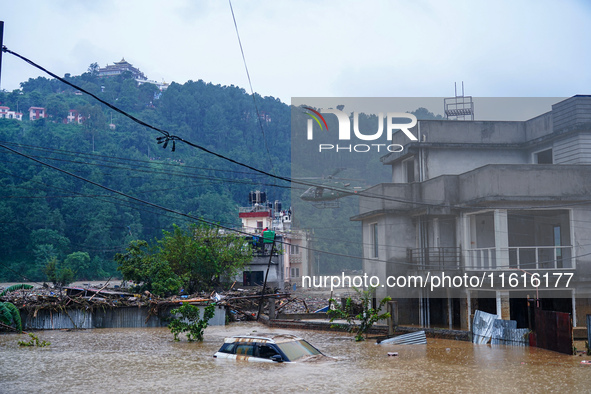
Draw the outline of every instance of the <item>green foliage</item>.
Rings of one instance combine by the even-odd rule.
[[[10,302],[0,302],[0,322],[6,325],[14,327],[18,332],[22,332],[22,324],[19,310],[15,305]],[[0,295],[0,297],[4,296],[9,293],[15,291],[23,289],[31,289],[34,287],[32,285],[24,284],[15,284],[5,289]]]
[[[63,263],[65,269],[70,269],[74,274],[80,278],[85,279],[89,279],[91,276],[92,268],[90,264],[90,255],[86,252],[73,252],[66,257]]]
[[[186,290],[191,293],[200,290],[210,289],[214,286],[220,285],[224,277],[229,278],[241,271],[251,261],[252,255],[249,245],[245,247],[245,242],[242,237],[232,234],[220,234],[216,228],[192,225],[184,230],[175,225],[173,232],[164,232],[164,237],[158,241],[159,254],[163,260],[168,261],[173,271],[183,279]]]
[[[52,344],[49,342],[44,341],[40,341],[38,337],[32,333],[28,333],[31,339],[27,342],[23,341],[19,341],[18,344],[19,346],[28,347],[46,347]]]
[[[165,260],[161,259],[156,248],[150,245],[145,241],[131,241],[126,253],[116,255],[115,259],[118,265],[118,270],[122,273],[124,280],[130,280],[137,284],[137,290],[142,291],[146,290],[158,296],[165,296],[178,293],[183,284],[181,279],[171,268],[169,263]]]
[[[364,291],[356,288],[353,289],[361,296],[361,313],[355,313],[353,300],[349,297],[346,301],[344,308],[333,299],[329,300],[334,307],[327,312],[331,322],[340,319],[346,320],[347,324],[335,324],[330,327],[337,327],[346,329],[348,332],[355,333],[355,341],[362,341],[372,327],[376,322],[390,318],[390,313],[380,313],[381,309],[385,306],[387,302],[391,301],[391,297],[386,297],[380,301],[379,306],[375,309],[371,307],[372,296],[375,292],[375,288],[370,288]]]
[[[175,225],[173,232],[164,231],[162,238],[151,245],[144,241],[132,241],[128,247],[126,253],[116,255],[115,259],[124,279],[133,281],[140,286],[142,290],[148,290],[157,295],[167,295],[177,293],[182,286],[189,294],[201,290],[207,290],[221,283],[224,278],[230,278],[238,273],[248,264],[252,255],[249,247],[245,247],[245,242],[241,237],[231,234],[221,234],[214,228],[193,225],[183,229]]]
[[[241,224],[235,207],[246,205],[249,190],[260,189],[289,207],[290,193],[288,188],[263,185],[268,181],[245,173],[227,162],[178,143],[174,153],[157,145],[154,133],[56,80],[39,77],[21,83],[22,90],[0,91],[1,104],[25,113],[23,121],[0,119],[0,140],[8,146],[113,189],[145,199],[153,203],[232,227]],[[0,261],[7,269],[0,269],[0,281],[21,281],[24,274],[30,280],[41,281],[45,279],[44,268],[53,257],[62,264],[70,253],[79,251],[88,253],[90,260],[69,268],[75,273],[74,279],[102,279],[117,273],[113,260],[115,253],[122,253],[132,240],[160,238],[163,230],[173,232],[174,218],[167,214],[109,196],[101,189],[8,152],[7,158],[0,163],[0,228]],[[98,78],[98,64],[92,63],[81,76],[66,75],[66,79],[125,109],[138,118],[242,162],[270,171],[272,161],[276,174],[290,175],[290,115],[288,106],[273,97],[256,97],[260,112],[269,117],[271,121],[263,122],[269,154],[265,147],[251,96],[243,89],[233,86],[222,86],[200,81],[190,81],[182,85],[174,83],[162,93],[152,84],[137,85],[134,80],[123,76]],[[46,107],[52,118],[30,122],[25,111],[31,106]],[[66,109],[78,110],[86,119],[83,124],[63,124],[60,120]]]
[[[32,289],[34,287],[33,285],[25,284],[16,284],[11,286],[10,286],[7,288],[1,293],[0,292],[0,297],[4,296],[9,293],[14,291],[23,289],[26,290]]]
[[[171,310],[171,314],[175,317],[168,326],[171,332],[174,336],[174,341],[179,341],[178,334],[186,333],[188,341],[203,341],[203,332],[208,326],[209,320],[215,316],[215,304],[212,303],[206,306],[203,314],[203,318],[200,318],[200,312],[199,307],[188,304],[183,304],[178,308]]]
[[[46,275],[48,281],[52,282],[56,286],[60,288],[66,286],[73,281],[75,274],[73,270],[69,267],[62,264],[54,257],[48,261],[45,267],[44,271]]]
[[[14,327],[18,332],[22,332],[22,324],[19,310],[15,305],[10,302],[0,302],[0,322],[6,325]]]

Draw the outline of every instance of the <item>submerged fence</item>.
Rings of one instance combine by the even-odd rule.
[[[496,315],[477,310],[475,313],[472,327],[473,343],[480,344],[485,344],[489,342],[494,345],[501,345],[528,346],[528,339],[529,329],[518,329],[516,320],[502,320]]]
[[[121,307],[111,308],[96,307],[89,309],[72,308],[55,310],[47,309],[40,309],[36,311],[20,311],[24,329],[42,329],[46,330],[57,329],[80,329],[103,328],[132,328],[163,327],[167,325],[171,310],[179,305],[166,305],[155,310],[147,307]],[[216,307],[214,317],[209,321],[209,325],[225,325],[226,311],[224,307]],[[205,306],[199,306],[202,316]]]
[[[563,312],[547,311],[536,308],[535,315],[534,329],[536,336],[536,346],[542,348],[555,351],[566,354],[573,354],[573,344],[572,323],[571,314]]]

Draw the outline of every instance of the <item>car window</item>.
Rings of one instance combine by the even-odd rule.
[[[268,345],[260,345],[259,348],[259,357],[262,358],[269,359],[273,356],[279,354],[277,350],[274,348]]]
[[[219,351],[219,352],[223,353],[234,354],[236,343],[226,343],[224,344],[223,344]]]
[[[290,361],[294,361],[304,356],[307,356],[321,354],[319,351],[307,342],[303,340],[293,341],[281,343],[277,344],[277,345]]]
[[[236,346],[236,349],[235,354],[238,356],[253,356],[254,354],[254,344],[250,344],[240,343]]]

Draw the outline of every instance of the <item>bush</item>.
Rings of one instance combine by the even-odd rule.
[[[348,322],[345,324],[335,324],[330,326],[334,328],[343,328],[352,333],[355,332],[355,341],[363,341],[374,323],[390,318],[390,313],[380,313],[381,309],[387,302],[391,301],[391,297],[386,297],[380,301],[379,306],[375,309],[370,307],[372,295],[374,294],[376,288],[371,288],[365,291],[355,288],[354,289],[361,297],[361,313],[355,314],[355,306],[351,297],[347,298],[344,308],[333,299],[329,301],[336,307],[327,312],[331,322],[337,319],[343,319]]]
[[[203,341],[203,333],[208,324],[209,320],[215,315],[215,304],[212,303],[207,306],[204,311],[203,318],[200,318],[200,311],[199,307],[188,304],[183,304],[178,308],[171,310],[171,314],[175,317],[168,326],[174,336],[174,341],[179,341],[178,335],[182,333],[186,333],[188,341]]]

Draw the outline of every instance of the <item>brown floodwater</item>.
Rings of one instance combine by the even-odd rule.
[[[354,343],[348,334],[328,332],[270,329],[257,323],[240,323],[222,327],[208,327],[203,343],[174,342],[167,328],[133,329],[103,329],[72,331],[45,331],[36,333],[40,339],[52,342],[49,348],[20,348],[17,340],[28,340],[28,336],[14,334],[0,335],[0,393],[72,393],[217,392],[485,392],[591,392],[591,366],[579,363],[591,357],[568,356],[536,348],[481,345],[441,339],[428,339],[428,345],[377,345],[373,342]],[[255,330],[259,333],[270,332],[292,333],[302,336],[336,361],[291,364],[274,364],[212,359],[226,336],[251,333]],[[387,352],[398,352],[398,357],[388,357]]]

